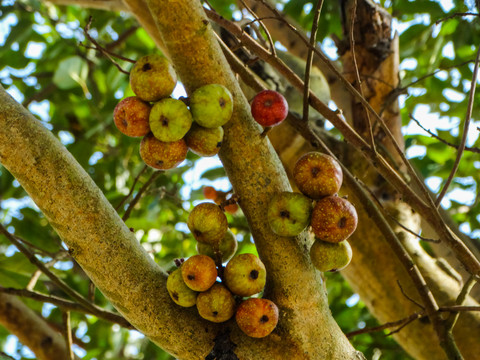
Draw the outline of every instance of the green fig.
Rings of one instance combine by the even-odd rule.
[[[173,91],[176,85],[177,79],[173,66],[165,57],[157,54],[152,54],[140,58],[135,64],[130,73],[130,85],[134,93],[140,98],[145,101],[152,102],[168,97]]]
[[[343,198],[336,196],[327,196],[317,201],[312,212],[311,225],[315,236],[324,241],[336,243],[347,239],[355,230],[357,226],[358,218],[355,208],[350,202]]]
[[[352,250],[350,245],[346,240],[338,243],[332,243],[323,241],[316,239],[310,250],[310,257],[313,264],[317,269],[323,272],[331,271],[332,272],[338,271],[344,269],[350,262],[352,258]]]
[[[173,168],[177,166],[186,159],[188,149],[183,139],[173,142],[163,142],[154,137],[153,133],[148,133],[142,140],[140,146],[140,154],[143,161],[148,165],[156,169],[165,170]]]
[[[264,265],[258,257],[252,254],[244,253],[235,256],[228,262],[224,272],[224,279],[227,286],[234,294],[244,297],[250,296],[258,293],[262,291],[266,282],[266,270]]]
[[[183,280],[188,287],[195,291],[203,292],[207,290],[215,283],[217,276],[217,269],[214,260],[208,256],[204,255],[194,255],[184,262],[181,267]]]
[[[187,107],[182,101],[170,98],[166,98],[161,100],[153,105],[150,113],[149,120],[150,127],[153,134],[158,140],[165,142],[170,142],[177,141],[183,138],[190,129],[192,125],[192,117],[190,112]]]
[[[210,289],[199,294],[197,298],[197,309],[201,317],[207,320],[217,323],[224,322],[230,319],[235,313],[236,302],[231,292],[223,285],[219,283],[215,283]]]
[[[228,230],[226,234],[219,244],[218,249],[219,254],[221,255],[222,263],[229,261],[235,253],[238,247],[238,243],[235,236],[232,231]],[[199,254],[207,255],[216,261],[216,256],[214,247],[212,245],[203,243],[197,242],[197,250]]]
[[[229,121],[233,112],[233,99],[229,90],[225,87],[219,84],[209,84],[196,89],[190,97],[190,108],[195,122],[206,128],[215,128],[223,125]]]
[[[228,229],[228,223],[225,215],[218,205],[206,202],[206,203],[197,204],[187,218],[187,225],[190,230],[197,241],[208,244],[218,246],[218,245],[225,235]]]
[[[177,304],[184,307],[191,307],[195,305],[198,293],[187,286],[184,281],[182,275],[181,268],[178,268],[168,275],[166,287],[169,294],[173,301]]]
[[[319,199],[325,196],[333,195],[338,192],[342,184],[343,178],[343,172],[338,162],[331,156],[317,152],[311,152],[306,154],[305,154],[298,159],[293,170],[293,176],[295,183],[300,191],[305,195],[313,199]]]
[[[187,145],[191,151],[200,156],[208,157],[216,155],[219,151],[222,144],[224,134],[224,130],[221,126],[213,128],[205,128],[201,126],[194,123],[188,133],[186,134],[185,139]]]
[[[270,334],[275,328],[278,322],[279,314],[278,307],[271,300],[260,298],[250,298],[245,300],[238,306],[235,317],[238,326],[248,336],[256,338],[262,338]]]
[[[287,192],[282,192],[274,195],[269,204],[267,215],[267,217],[270,227],[275,234],[282,236],[295,236],[301,233],[309,224],[313,205],[311,199],[299,193]]]

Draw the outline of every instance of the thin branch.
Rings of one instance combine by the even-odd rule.
[[[457,298],[455,304],[458,306],[462,306],[465,302],[469,294],[473,287],[476,283],[474,276],[470,276],[467,280],[462,288],[460,293]],[[452,336],[452,332],[460,314],[458,311],[457,313],[451,314],[449,318],[447,319],[446,330],[449,334],[449,336]]]
[[[308,50],[305,68],[304,86],[303,97],[303,121],[308,123],[309,117],[309,104],[310,82],[310,76],[313,59],[313,50],[315,47],[316,39],[318,28],[318,24],[323,4],[323,0],[317,0],[317,2],[314,11],[314,16],[311,31],[310,41],[309,42],[311,46]]]
[[[477,80],[478,69],[480,57],[480,46],[479,46],[474,66],[472,79],[471,86],[467,108],[466,116],[464,124],[463,135],[461,141],[453,167],[440,194],[437,198],[435,204],[437,208],[440,205],[441,201],[445,195],[454,177],[459,166],[462,154],[465,148],[466,142],[467,140],[469,127],[472,114]]]
[[[351,16],[350,31],[350,45],[352,56],[352,60],[354,65],[355,75],[359,93],[364,99],[364,93],[362,87],[362,82],[360,76],[356,57],[355,48],[354,30],[356,14],[357,6],[357,0],[353,0],[352,8],[353,8]],[[372,148],[373,153],[376,153],[374,136],[373,133],[372,123],[369,112],[364,103],[363,106],[367,122],[366,126],[367,126],[369,138],[369,142]]]
[[[128,207],[125,213],[122,218],[123,221],[126,221],[130,216],[131,212],[142,196],[143,194],[159,175],[163,173],[163,171],[155,171],[141,188],[131,202],[130,202]]]
[[[138,181],[140,177],[148,168],[148,167],[149,166],[145,165],[138,174],[135,178],[129,192],[115,208],[116,212],[117,211],[123,206],[126,201],[132,194],[134,192],[135,186]]]
[[[130,329],[134,329],[134,327],[124,318],[120,315],[97,307],[93,308],[87,308],[81,304],[58,297],[51,295],[47,295],[37,292],[24,289],[7,288],[0,286],[0,292],[12,295],[29,298],[37,301],[54,305],[64,310],[73,311],[96,316],[98,318],[121,325],[123,327]]]
[[[405,318],[398,320],[399,321],[388,322],[382,325],[377,326],[373,327],[356,330],[345,334],[347,338],[351,338],[358,335],[380,331],[394,327],[400,326],[418,319],[424,316],[423,312],[416,312]],[[386,334],[391,335],[392,333]]]
[[[480,14],[476,13],[466,12],[462,13],[455,13],[448,16],[444,18],[440,19],[435,22],[435,25],[437,25],[442,22],[456,17],[474,16],[479,17],[480,15]]]
[[[417,301],[412,298],[406,293],[401,285],[399,280],[397,280],[397,285],[398,285],[401,292],[403,296],[411,302],[419,307],[423,310],[425,310],[425,307],[417,302]]]
[[[430,130],[425,128],[412,114],[409,114],[410,119],[414,121],[417,125],[433,137],[443,143],[449,146],[458,150],[460,145],[456,145],[451,143],[440,137],[434,133]],[[475,153],[480,153],[480,148],[474,147],[469,147],[465,146],[464,151],[467,151]]]
[[[69,358],[68,360],[74,360],[74,355],[72,347],[72,342],[73,344],[72,337],[72,333],[70,317],[70,313],[69,311],[65,311],[62,313],[62,317],[64,325],[64,336],[66,343],[67,350]]]

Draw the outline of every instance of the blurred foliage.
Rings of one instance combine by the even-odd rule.
[[[1,1],[0,16],[0,82],[18,101],[23,103],[68,149],[90,175],[114,207],[119,206],[144,166],[138,154],[139,140],[125,137],[115,129],[112,119],[113,109],[120,98],[132,95],[126,75],[122,73],[104,56],[91,48],[82,31],[91,15],[93,20],[89,34],[110,50],[132,60],[156,50],[153,42],[130,15],[70,7],[56,7],[43,1]],[[419,116],[429,111],[438,120],[423,125],[451,144],[459,144],[466,110],[474,59],[480,39],[479,22],[473,17],[454,17],[436,24],[435,22],[457,12],[476,11],[475,5],[454,0],[447,4],[434,1],[382,0],[382,4],[395,18],[401,49],[401,85],[408,92],[400,98],[407,151],[415,165],[435,191],[445,183],[456,155],[456,149],[440,142],[414,124],[408,114]],[[203,201],[202,187],[209,184],[227,192],[230,187],[218,160],[208,162],[190,153],[187,161],[179,168],[161,174],[137,204],[126,222],[159,265],[170,269],[175,258],[188,257],[195,253],[195,243],[186,226],[188,211],[199,201]],[[172,358],[135,331],[128,331],[94,317],[72,312],[72,324],[76,339],[76,351],[84,359],[170,359]],[[11,175],[0,166],[0,221],[29,243],[40,259],[48,263],[64,246],[44,217]],[[457,223],[475,239],[479,238],[480,205],[476,195],[480,164],[477,154],[465,151],[455,180],[443,203]],[[345,332],[377,325],[375,320],[339,274],[326,274],[329,298],[333,315]],[[24,288],[36,269],[4,239],[0,236],[0,285]],[[353,344],[369,358],[402,359],[409,358],[391,338],[381,332],[361,335],[352,339]],[[324,4],[318,35],[319,42],[342,36],[339,2],[328,1]],[[54,266],[55,273],[78,291],[87,296],[90,282],[77,264],[65,257]],[[313,2],[304,0],[278,1],[278,6],[306,30],[311,27]],[[256,252],[247,222],[240,212],[229,216],[229,224],[240,241],[240,252]],[[49,322],[60,325],[62,321],[61,312],[53,306],[27,301],[28,305],[45,316]],[[227,0],[210,0],[211,5],[225,17],[240,16],[234,1]],[[154,172],[150,168],[141,174],[132,194],[118,211],[121,217],[140,188]],[[468,146],[478,147],[479,107],[474,107]],[[34,290],[56,294],[60,291],[42,275]],[[0,346],[5,349],[14,339],[0,326]],[[14,358],[32,358],[20,344],[15,343]],[[96,290],[95,303],[108,309],[113,308],[100,292]],[[132,67],[128,61],[116,60],[127,71]],[[480,104],[480,92],[476,92],[475,103]]]

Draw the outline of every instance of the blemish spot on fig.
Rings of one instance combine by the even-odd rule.
[[[266,323],[270,320],[269,319],[267,315],[263,315],[260,319],[260,323]]]
[[[273,103],[271,100],[267,100],[264,102],[264,106],[267,107],[271,107]]]
[[[218,311],[214,311],[211,313],[215,316],[219,315],[218,314]]]
[[[256,270],[252,270],[250,273],[250,278],[255,280],[256,279],[258,278],[259,274],[260,273]]]
[[[218,148],[220,148],[222,144],[222,142],[221,141],[217,143],[216,146]]]
[[[226,103],[225,99],[221,98],[219,100],[219,104],[222,109],[226,104]]]
[[[168,126],[169,122],[168,118],[164,116],[161,116],[160,120],[163,127],[164,125],[164,127]]]
[[[348,220],[344,217],[343,217],[339,220],[338,225],[339,228],[344,228],[346,225],[346,220]]]
[[[202,235],[202,232],[198,230],[194,230],[194,235],[197,237]]]
[[[320,169],[318,167],[314,167],[311,169],[311,173],[313,177],[315,177],[320,173]]]
[[[154,163],[159,166],[163,166],[164,162],[163,160],[158,160]]]
[[[178,294],[175,292],[174,293],[173,291],[172,296],[175,300],[178,300],[179,298]]]
[[[188,274],[187,277],[189,280],[195,280],[195,275],[191,274]]]
[[[152,68],[151,64],[149,63],[147,63],[143,65],[142,70],[143,71],[145,72],[151,70]]]
[[[290,218],[290,214],[289,211],[285,210],[283,210],[280,212],[280,216],[283,218],[288,218],[286,219]]]

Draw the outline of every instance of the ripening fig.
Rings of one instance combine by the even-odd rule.
[[[264,265],[258,257],[252,254],[245,253],[237,255],[230,260],[227,265],[224,272],[224,279],[227,286],[234,294],[244,297],[250,296],[258,293],[262,291],[266,282],[266,270]]]
[[[197,204],[187,218],[187,225],[190,230],[197,241],[208,244],[218,246],[218,245],[225,235],[228,229],[228,223],[225,215],[218,205],[206,202],[206,203]]]
[[[338,243],[330,243],[316,239],[310,250],[310,257],[313,264],[317,269],[323,272],[328,272],[326,271],[335,272],[344,269],[350,262],[352,258],[352,250],[350,245],[346,240]]]
[[[182,275],[181,268],[178,268],[168,275],[166,287],[169,294],[173,301],[177,304],[184,307],[191,307],[195,305],[198,293],[187,286],[184,281]]]
[[[355,208],[350,202],[345,199],[335,195],[322,198],[316,203],[312,213],[311,224],[315,236],[324,241],[335,243],[345,240],[354,232],[357,226],[358,218]]]
[[[230,319],[235,313],[236,302],[232,293],[223,285],[219,283],[215,283],[210,289],[199,294],[197,298],[197,309],[201,317],[207,320],[217,323],[224,322]]]
[[[149,132],[142,140],[140,146],[140,154],[143,161],[148,165],[156,169],[165,170],[174,168],[186,159],[188,149],[183,139],[173,142],[163,142],[155,138],[153,134]]]
[[[273,126],[282,122],[288,116],[288,104],[284,96],[277,92],[272,90],[264,90],[257,94],[252,101],[251,106],[251,113],[256,122],[263,126]]]
[[[248,336],[256,338],[262,338],[270,334],[275,328],[278,322],[279,314],[278,307],[271,300],[260,298],[250,298],[245,300],[238,306],[235,317],[238,326]]]
[[[222,263],[224,263],[231,259],[237,250],[238,244],[235,236],[231,230],[228,230],[226,234],[220,243],[217,250],[221,255]],[[196,248],[199,254],[207,255],[216,261],[216,255],[215,250],[213,246],[208,244],[197,242]]]
[[[299,193],[287,192],[282,192],[274,195],[269,204],[267,213],[267,217],[270,227],[275,234],[282,236],[295,236],[301,233],[309,224],[313,205],[311,199]]]
[[[124,134],[131,137],[138,137],[145,136],[150,130],[148,118],[151,110],[151,106],[137,97],[133,96],[134,97],[128,97],[120,101],[115,108],[113,114],[114,123],[119,130]]]
[[[313,199],[319,199],[325,196],[333,195],[338,192],[342,184],[343,178],[343,172],[338,162],[331,156],[318,152],[311,152],[305,154],[298,159],[295,165],[293,173],[294,180],[299,190],[305,195]]]
[[[176,85],[177,79],[173,66],[165,57],[157,54],[152,54],[140,58],[135,64],[130,73],[130,85],[134,93],[140,98],[145,101],[153,102],[169,96],[172,92]]]
[[[210,84],[201,87],[194,91],[190,98],[190,108],[195,122],[201,126],[207,128],[216,128],[223,125],[229,121],[233,112],[233,99],[229,90],[221,84]]]
[[[203,194],[205,198],[211,200],[215,201],[216,200],[218,196],[217,191],[214,187],[210,186],[205,186],[203,189]]]
[[[185,138],[186,143],[190,150],[199,156],[208,157],[216,155],[219,151],[222,144],[224,134],[224,130],[221,126],[213,128],[205,128],[201,126],[194,123],[191,128],[186,135]]]
[[[165,142],[170,142],[177,141],[183,138],[190,129],[192,125],[192,117],[190,112],[184,102],[170,98],[165,98],[154,104],[151,110],[149,118],[150,127],[153,134],[158,140]]]
[[[217,269],[214,260],[208,256],[204,255],[194,255],[184,262],[181,267],[183,280],[188,287],[195,291],[202,292],[207,290],[215,283],[217,276]]]

